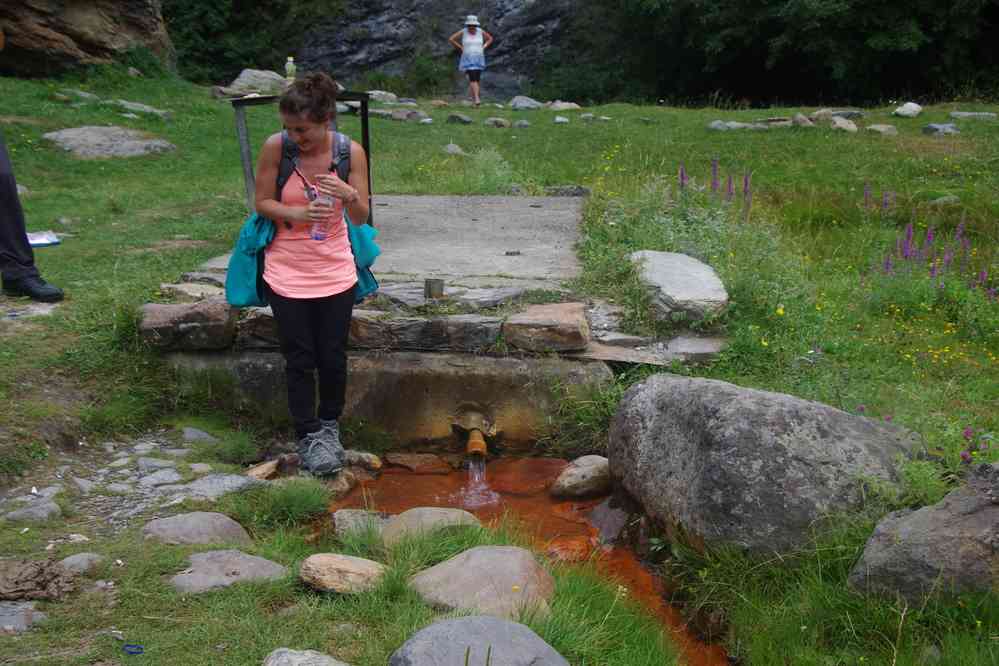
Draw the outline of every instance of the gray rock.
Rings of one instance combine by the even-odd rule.
[[[8,513],[4,516],[8,521],[21,522],[41,523],[62,516],[62,511],[58,504],[50,500],[38,499],[24,507]]]
[[[193,474],[209,474],[212,470],[212,466],[207,463],[194,463],[188,466]]]
[[[863,111],[856,109],[846,109],[844,110],[838,110],[832,111],[831,116],[852,120],[862,118],[866,115]]]
[[[886,136],[898,136],[898,130],[893,125],[883,124],[873,124],[866,127],[866,129]]]
[[[929,202],[929,205],[939,207],[946,207],[960,204],[960,198],[955,195],[945,195]]]
[[[631,262],[638,265],[640,279],[652,296],[653,304],[660,318],[669,321],[674,313],[681,313],[694,320],[698,320],[721,313],[728,304],[728,295],[723,284],[711,267],[687,255],[669,252],[640,251],[630,254]]]
[[[189,443],[216,443],[220,440],[211,434],[197,428],[184,426],[182,430],[183,441]]]
[[[97,485],[95,482],[74,476],[72,477],[72,481],[79,491],[85,494],[92,492]]]
[[[997,114],[992,112],[967,112],[955,111],[950,113],[950,117],[957,119],[981,119],[988,120],[997,118]]]
[[[244,69],[223,91],[228,96],[241,96],[252,93],[267,94],[279,94],[283,91],[286,84],[285,77],[276,72],[267,70]]]
[[[543,616],[549,613],[548,603],[554,594],[554,579],[537,561],[529,550],[512,546],[478,546],[465,551],[412,577],[409,583],[425,602],[435,607],[451,611],[468,611],[516,620],[522,613],[537,612]]]
[[[161,453],[172,457],[176,457],[180,458],[188,456],[192,451],[192,449],[186,448],[166,448],[161,450]]]
[[[953,123],[933,124],[932,123],[927,125],[923,128],[923,134],[938,136],[943,136],[948,135],[959,134],[960,130]]]
[[[629,521],[631,514],[619,505],[614,498],[607,498],[592,510],[589,517],[590,524],[598,530],[599,541],[603,544],[613,544],[618,541]]]
[[[476,517],[467,511],[456,509],[429,507],[417,507],[391,517],[382,530],[382,535],[385,545],[391,547],[406,538],[416,535],[454,527],[479,527],[480,523]]]
[[[336,110],[338,114],[344,114],[349,113],[353,111],[352,107],[345,103],[337,102],[336,105]]]
[[[288,573],[287,568],[264,558],[248,555],[237,550],[220,550],[193,554],[189,557],[190,567],[188,571],[173,576],[170,581],[174,588],[183,593],[196,593],[220,587],[227,587],[237,582],[250,581],[275,580],[285,577]]]
[[[16,189],[19,197],[24,197],[29,195],[30,191],[25,187],[17,183]]]
[[[544,187],[545,196],[558,197],[583,197],[590,196],[592,192],[590,188],[582,185],[554,185]]]
[[[329,656],[312,650],[294,650],[286,648],[278,648],[269,654],[263,662],[263,666],[350,666]]]
[[[155,116],[163,120],[168,120],[172,118],[172,112],[155,108],[144,104],[119,99],[117,100],[103,102],[103,104],[116,106],[134,114],[141,113]]]
[[[223,300],[205,300],[200,302],[181,304],[164,304],[148,303],[142,306],[139,333],[143,341],[160,350],[212,350],[225,349],[231,346],[235,336],[237,311]]]
[[[518,348],[537,352],[582,350],[586,348],[590,340],[589,326],[585,313],[585,306],[581,303],[555,303],[540,305],[530,305],[522,312],[510,316],[504,321],[502,330],[504,339],[509,344]]]
[[[45,613],[35,610],[36,602],[12,602],[0,601],[0,635],[7,633],[22,633],[36,624],[44,621],[48,618]]]
[[[609,122],[613,119],[612,118],[607,116],[598,116],[598,121],[603,122]]]
[[[196,480],[182,487],[180,491],[185,495],[193,498],[215,500],[227,493],[237,491],[252,486],[260,485],[265,483],[242,475],[222,474],[212,474]]]
[[[144,538],[158,541],[168,544],[223,544],[248,545],[252,543],[250,536],[241,525],[224,514],[209,512],[192,512],[153,520],[146,524],[143,529]]]
[[[393,119],[393,112],[385,109],[369,109],[369,116],[374,117],[389,119]]]
[[[133,488],[130,484],[122,483],[111,483],[104,487],[108,491],[113,493],[122,494],[127,494],[132,492]]]
[[[813,121],[803,114],[797,113],[792,117],[792,122],[795,126],[804,127],[814,127],[815,125]]]
[[[719,131],[727,131],[730,129],[727,122],[720,120],[714,120],[708,124],[708,129]]]
[[[202,283],[221,288],[225,286],[225,272],[200,271],[184,272],[181,277],[182,282],[187,283]]]
[[[381,459],[374,454],[367,452],[347,449],[345,452],[345,464],[348,466],[358,467],[370,471],[378,471],[382,469],[383,463]]]
[[[446,122],[453,124],[472,124],[473,120],[471,117],[465,114],[457,113],[450,113],[447,118]]]
[[[503,322],[501,318],[476,315],[451,315],[429,319],[418,317],[405,317],[385,318],[383,314],[364,310],[355,310],[351,324],[350,347],[360,349],[390,349],[457,351],[476,351],[488,348],[498,340]]]
[[[582,498],[608,494],[611,490],[611,481],[608,458],[597,455],[587,455],[574,460],[558,477],[549,490],[550,495],[557,498]]]
[[[219,298],[224,297],[224,289],[213,285],[193,283],[182,283],[178,284],[162,283],[159,290],[163,294],[179,301],[185,302],[189,302],[211,298]]]
[[[554,120],[554,124],[567,124],[570,122],[569,119],[563,116],[555,116]]]
[[[419,120],[419,124],[424,125],[430,125],[434,124],[433,118],[427,117]]]
[[[94,553],[88,553],[79,553],[65,558],[59,562],[66,570],[76,574],[85,575],[92,572],[106,559],[104,556]]]
[[[129,75],[134,78],[140,78],[144,76],[141,71],[134,67],[129,67],[127,71]]]
[[[132,451],[139,454],[149,453],[158,449],[160,445],[155,442],[142,442],[133,446]]]
[[[490,127],[499,128],[509,128],[511,125],[510,121],[506,119],[498,117],[489,117],[484,120],[483,124]]]
[[[333,513],[332,519],[337,537],[342,537],[352,532],[359,532],[372,529],[380,533],[390,519],[377,512],[359,509],[341,509]]]
[[[527,96],[519,95],[512,98],[509,103],[510,108],[514,110],[532,110],[544,108],[544,104]]]
[[[488,616],[469,616],[439,621],[420,630],[391,655],[387,666],[459,666],[464,663],[479,665],[485,664],[488,656],[492,664],[507,666],[570,666],[568,662],[528,627],[510,621]]]
[[[383,103],[396,103],[399,101],[397,95],[390,92],[379,90],[369,90],[367,92],[371,100]]]
[[[142,473],[149,473],[158,470],[170,468],[175,468],[177,464],[176,461],[147,457],[140,457],[137,462],[138,470]]]
[[[76,89],[61,89],[59,92],[64,95],[86,102],[97,102],[101,100],[97,95],[84,91]]]
[[[920,105],[913,102],[907,102],[894,110],[893,115],[908,118],[914,118],[921,114],[923,109]]]
[[[979,465],[969,476],[967,486],[954,490],[938,503],[914,511],[906,510],[890,513],[879,523],[849,577],[850,586],[860,591],[882,592],[891,596],[900,595],[914,605],[921,603],[926,596],[936,592],[946,595],[999,590],[999,556],[996,551],[999,540],[999,463]]]
[[[858,129],[857,125],[850,119],[840,116],[835,115],[831,117],[831,129],[845,131],[851,133],[856,133]]]
[[[146,133],[120,127],[84,126],[44,134],[43,138],[53,142],[65,150],[72,152],[74,156],[86,159],[103,158],[132,157],[175,150],[176,146],[162,139],[150,138]]]
[[[576,103],[570,102],[566,102],[559,100],[555,101],[545,105],[549,110],[554,111],[580,110],[582,107]]]
[[[182,477],[175,469],[169,468],[158,470],[139,479],[139,485],[143,487],[148,488],[176,483],[182,480]]]
[[[513,123],[512,127],[516,129],[525,129],[531,126],[529,121],[525,119],[519,119]]]
[[[449,143],[444,147],[444,152],[450,155],[461,155],[463,156],[467,154],[461,147],[453,143]]]
[[[580,120],[587,122],[592,122],[596,120],[595,114],[591,113],[584,113],[579,116]]]
[[[130,456],[126,455],[125,457],[118,458],[109,463],[108,466],[110,468],[121,468],[130,465],[132,461]]]
[[[816,521],[833,512],[853,510],[861,499],[860,479],[896,480],[896,459],[909,453],[916,439],[902,429],[792,396],[743,388],[715,380],[680,377],[664,373],[654,376],[626,391],[611,425],[608,454],[612,475],[653,518],[683,533],[693,542],[710,546],[731,546],[759,553],[786,552],[809,541]]]

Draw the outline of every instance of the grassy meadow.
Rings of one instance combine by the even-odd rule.
[[[705,128],[714,119],[750,121],[800,110],[687,109],[613,104],[585,110],[612,120],[585,124],[571,111],[569,125],[553,125],[554,112],[489,108],[429,109],[433,126],[372,119],[372,186],[377,194],[502,194],[514,183],[529,193],[570,182],[591,188],[578,251],[584,267],[575,289],[625,305],[633,332],[663,332],[625,255],[639,248],[688,252],[716,267],[733,303],[724,317],[704,325],[731,338],[729,350],[709,366],[672,369],[811,399],[911,428],[926,442],[919,460],[904,462],[901,488],[874,490],[863,513],[842,518],[842,529],[816,536],[816,545],[779,567],[731,553],[696,554],[664,546],[655,554],[677,585],[677,598],[692,609],[723,614],[730,625],[722,640],[743,664],[999,664],[999,603],[994,596],[936,601],[914,609],[897,600],[866,598],[846,590],[846,576],[876,521],[888,510],[934,503],[960,482],[970,463],[999,459],[999,304],[987,291],[999,285],[999,120],[959,120],[960,135],[931,138],[920,131],[927,122],[949,122],[949,111],[998,111],[996,104],[968,102],[929,106],[919,119],[892,118],[893,105],[870,109],[859,124],[894,123],[900,136],[837,132],[825,127],[719,132]],[[106,68],[80,80],[34,81],[0,78],[1,123],[18,181],[31,191],[22,199],[30,229],[69,233],[62,245],[35,251],[43,276],[67,290],[67,300],[52,316],[0,327],[0,474],[10,480],[53,457],[37,436],[39,425],[54,417],[80,418],[89,438],[131,433],[183,413],[218,419],[210,407],[178,393],[171,378],[137,340],[135,307],[156,297],[159,285],[228,250],[246,211],[232,110],[200,88],[176,79],[132,79],[120,68]],[[143,572],[127,574],[120,611],[167,606],[177,621],[148,620],[169,647],[192,663],[248,663],[192,652],[194,629],[221,643],[253,638],[272,610],[292,605],[290,584],[227,591],[201,600],[181,600],[161,590],[141,591],[140,578],[181,566],[179,550],[150,556]],[[145,130],[177,145],[177,151],[129,160],[80,161],[44,141],[46,131],[103,123]],[[564,455],[599,449],[614,405],[624,388],[657,369],[631,368],[607,391],[562,406],[543,445]],[[112,106],[68,104],[52,96],[66,87],[172,110],[173,120],[123,118]],[[293,565],[306,550],[300,533],[269,527],[259,553]],[[340,617],[337,603],[309,597],[287,619],[297,632]],[[275,108],[252,107],[248,113],[254,148],[280,127]],[[661,663],[594,650],[590,653],[564,652],[574,664]],[[38,635],[68,649],[86,632],[60,620]],[[425,620],[400,587],[383,590],[413,627]],[[531,120],[528,129],[495,129],[481,125],[488,116]],[[253,611],[215,628],[204,621],[238,609]],[[349,653],[360,664],[385,663],[383,651]],[[445,123],[455,109],[477,120],[470,126]],[[359,138],[359,120],[345,115],[340,130]],[[376,615],[386,606],[379,600],[355,612]],[[469,156],[444,154],[448,142],[458,143]],[[718,160],[718,193],[712,186],[712,160]],[[111,647],[97,645],[93,654],[109,657]],[[385,616],[371,626],[390,627]],[[934,203],[951,195],[958,203]]]

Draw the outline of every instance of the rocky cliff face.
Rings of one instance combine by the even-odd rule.
[[[318,26],[307,34],[297,58],[305,69],[322,69],[333,72],[339,79],[349,82],[371,71],[393,74],[404,74],[418,55],[446,62],[456,71],[458,56],[446,39],[462,27],[463,18],[470,13],[477,14],[485,30],[492,34],[496,41],[487,53],[487,74],[484,80],[484,91],[500,97],[515,94],[531,81],[546,51],[557,46],[572,3],[568,0],[481,0],[471,6],[463,0],[373,0],[362,3],[353,3],[342,17],[327,25]],[[464,79],[456,77],[456,88],[464,89]]]
[[[49,76],[83,65],[108,63],[117,55],[135,46],[145,46],[169,63],[174,60],[174,51],[162,17],[160,0],[6,0],[0,3],[0,73],[24,76]]]

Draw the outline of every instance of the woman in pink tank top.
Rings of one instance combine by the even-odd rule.
[[[344,406],[347,376],[346,347],[357,279],[344,214],[355,224],[365,224],[369,214],[368,201],[367,159],[362,147],[352,141],[349,178],[345,181],[338,177],[332,163],[337,85],[325,73],[312,73],[290,85],[279,101],[279,112],[288,137],[299,149],[294,171],[280,192],[276,191],[283,139],[281,133],[270,136],[262,148],[256,174],[256,212],[274,221],[277,233],[265,253],[264,279],[285,358],[289,409],[294,423],[302,465],[315,475],[333,474],[343,467],[345,455],[340,439],[338,421]],[[318,412],[316,406],[316,373],[319,387]]]

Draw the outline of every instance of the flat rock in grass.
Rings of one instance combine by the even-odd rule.
[[[157,458],[145,457],[140,457],[137,462],[137,466],[140,472],[147,473],[162,469],[175,468],[177,464],[177,461]]]
[[[423,628],[416,633],[391,655],[387,666],[441,666],[482,665],[488,663],[505,666],[569,666],[569,662],[560,655],[540,637],[525,625],[489,616],[468,616],[442,620]]]
[[[209,298],[219,298],[224,296],[224,288],[209,284],[199,283],[188,283],[172,284],[164,283],[160,285],[160,292],[168,296],[183,301],[194,301],[203,300]]]
[[[456,124],[473,124],[473,119],[469,116],[465,114],[457,113],[450,113],[446,120],[447,123]]]
[[[139,113],[155,116],[163,120],[168,120],[172,118],[172,112],[155,108],[144,104],[118,99],[119,100],[106,101],[102,103],[116,106],[134,114]]]
[[[660,318],[669,321],[675,313],[681,313],[693,320],[699,320],[722,313],[728,303],[728,295],[723,284],[711,267],[687,255],[669,252],[640,251],[630,254],[630,261],[638,266],[640,280],[650,292],[655,310]]]
[[[332,553],[321,553],[309,556],[300,565],[300,579],[314,589],[342,594],[358,594],[369,591],[378,584],[386,570],[384,565],[364,558]]]
[[[682,538],[696,546],[741,548],[755,553],[789,552],[811,541],[817,521],[831,514],[854,510],[861,501],[861,479],[877,479],[888,484],[897,480],[897,459],[910,453],[918,440],[910,433],[886,423],[850,414],[829,406],[788,395],[748,389],[715,380],[683,377],[661,373],[631,387],[621,399],[609,433],[608,454],[612,478],[640,503],[648,514],[666,526],[670,538]]]
[[[74,574],[63,568],[61,564],[52,560],[0,559],[0,600],[58,600],[75,588]]]
[[[100,101],[100,97],[92,93],[76,89],[61,89],[59,92],[64,95],[85,102],[96,102]]]
[[[435,108],[445,108],[449,106],[449,104],[447,101],[439,99],[435,99],[430,101],[430,105]]]
[[[62,516],[62,511],[58,504],[50,500],[38,499],[21,508],[8,513],[4,516],[7,521],[20,522],[41,523]]]
[[[511,125],[510,121],[506,119],[497,117],[489,117],[483,121],[483,124],[490,127],[499,128],[509,128]]]
[[[992,112],[967,112],[955,111],[950,113],[950,117],[957,119],[969,119],[992,120],[997,119],[997,114]]]
[[[182,430],[182,437],[184,442],[191,443],[218,443],[218,438],[204,431],[197,428],[184,426]]]
[[[194,463],[188,466],[192,473],[199,474],[209,474],[212,470],[212,466],[207,463]]]
[[[175,150],[176,146],[162,139],[153,138],[145,132],[114,126],[85,126],[43,134],[43,138],[53,142],[62,148],[73,153],[77,157],[86,159],[105,158],[132,157]]]
[[[453,143],[449,143],[444,147],[444,152],[450,155],[464,156],[468,154],[458,145]]]
[[[369,529],[373,529],[380,533],[390,518],[374,511],[359,509],[340,509],[333,513],[332,519],[336,536],[341,537],[351,533],[363,532]]]
[[[558,115],[554,117],[553,124],[569,124],[570,120],[566,117]]]
[[[558,498],[582,498],[609,494],[611,490],[611,481],[608,458],[597,455],[587,455],[572,461],[569,465],[559,476],[549,491],[552,496]]]
[[[531,125],[529,121],[525,119],[519,119],[513,123],[512,127],[516,129],[525,129],[530,127]]]
[[[921,114],[923,109],[922,106],[913,102],[908,102],[898,107],[893,111],[893,115],[908,118],[914,118]]]
[[[206,271],[191,271],[181,274],[181,281],[184,283],[192,283],[205,284],[225,289],[225,273]]]
[[[795,126],[802,127],[814,127],[815,125],[813,121],[803,114],[797,112],[792,118],[792,122]]]
[[[367,92],[371,100],[382,103],[391,104],[397,103],[399,100],[397,95],[388,91],[378,90],[369,90]]]
[[[67,557],[60,561],[63,568],[72,573],[81,575],[85,575],[94,571],[106,558],[100,554],[83,552]]]
[[[838,117],[846,119],[858,119],[864,117],[865,113],[858,109],[844,109],[840,110],[835,110],[831,112],[831,117]]]
[[[264,558],[245,554],[237,550],[219,550],[193,554],[189,558],[190,566],[188,571],[173,576],[170,581],[174,588],[183,593],[197,593],[220,587],[227,587],[237,582],[277,580],[287,575],[287,568]]]
[[[278,476],[279,460],[273,459],[259,464],[249,468],[244,472],[246,476],[262,481],[271,479]]]
[[[79,491],[84,494],[88,494],[96,488],[98,484],[90,480],[73,476],[71,480]]]
[[[216,350],[230,347],[235,336],[237,311],[223,300],[206,300],[188,304],[160,304],[148,303],[142,306],[139,333],[141,338],[155,348],[162,350]]]
[[[48,615],[35,609],[35,602],[0,602],[0,635],[9,634],[17,634],[25,632],[34,625],[46,620]]]
[[[868,125],[866,129],[887,136],[898,136],[898,130],[893,125],[883,124]]]
[[[588,196],[592,193],[591,189],[582,185],[570,184],[568,185],[560,185],[546,186],[544,189],[545,196],[556,197],[584,197]]]
[[[961,133],[957,126],[951,123],[932,123],[925,126],[922,131],[924,134],[936,136],[942,136],[958,134]]]
[[[252,543],[250,536],[240,524],[223,514],[211,512],[191,512],[152,520],[143,527],[144,538],[151,539],[167,544],[224,544],[247,545]]]
[[[845,131],[851,133],[855,133],[859,130],[857,126],[851,119],[833,115],[830,119],[832,129],[836,130]]]
[[[242,475],[226,474],[212,474],[196,480],[179,488],[178,492],[195,499],[215,500],[228,493],[238,491],[253,486],[265,483]]]
[[[188,448],[165,448],[160,451],[163,455],[179,458],[185,457],[191,454],[192,449]]]
[[[544,107],[544,104],[527,96],[520,95],[514,97],[510,100],[509,105],[513,110],[536,110]]]
[[[130,465],[132,461],[130,456],[126,456],[117,459],[109,463],[108,466],[110,468],[121,468]]]
[[[409,110],[403,109],[396,109],[391,114],[391,119],[397,121],[404,122],[409,120]]]
[[[586,347],[590,339],[589,325],[586,317],[584,303],[558,303],[557,304],[531,305],[523,312],[508,317],[503,324],[502,332],[505,341],[518,348],[536,352],[580,350]]]
[[[546,104],[549,110],[554,111],[580,110],[582,107],[576,103],[570,102],[566,102],[559,100]]]
[[[148,488],[178,483],[182,480],[182,476],[174,469],[170,468],[166,468],[151,473],[139,479],[139,485]]]
[[[538,562],[531,551],[513,546],[478,546],[465,551],[412,577],[409,583],[425,602],[435,607],[451,611],[470,611],[514,620],[526,612],[537,612],[543,616],[549,613],[548,603],[554,593],[554,579]]]
[[[104,487],[108,492],[119,494],[127,494],[132,492],[133,488],[130,484],[122,483],[111,483]]]
[[[417,507],[391,517],[381,532],[385,545],[391,547],[405,538],[420,534],[433,532],[439,530],[458,527],[481,527],[480,523],[475,516],[465,510],[433,507]]]
[[[310,650],[294,650],[287,648],[278,648],[269,654],[263,662],[263,666],[350,666],[325,654]]]
[[[946,195],[930,201],[928,205],[938,207],[946,207],[960,204],[960,198],[955,195]]]
[[[952,491],[939,503],[914,510],[891,512],[878,524],[849,576],[849,584],[858,591],[883,593],[894,598],[899,595],[914,605],[920,605],[927,596],[934,593],[945,595],[972,593],[986,593],[999,589],[999,556],[996,551],[999,540],[999,463],[977,465],[968,476],[967,485]]]
[[[448,463],[435,454],[423,453],[401,453],[391,452],[384,455],[384,461],[391,467],[399,467],[415,474],[449,474],[453,471]]]
[[[393,119],[393,112],[386,109],[369,109],[369,116],[374,117],[388,119]]]

